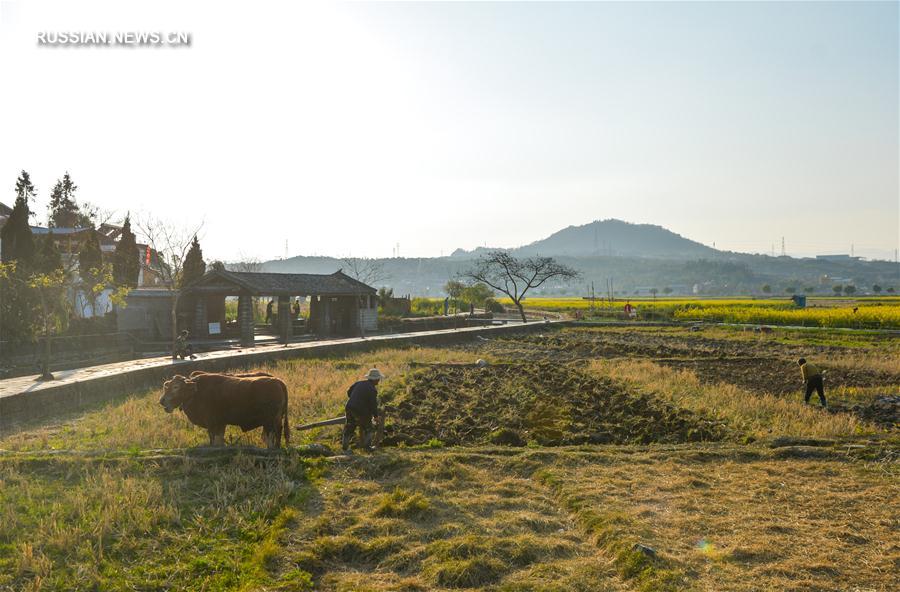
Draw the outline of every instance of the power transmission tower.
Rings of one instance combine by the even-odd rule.
[[[782,237],[781,242],[781,255],[782,257],[786,256],[785,243],[785,239],[786,238]]]

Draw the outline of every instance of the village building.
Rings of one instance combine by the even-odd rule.
[[[30,226],[33,236],[42,238],[52,233],[54,242],[60,254],[65,268],[78,272],[78,254],[83,243],[91,232],[97,234],[103,263],[111,263],[123,227],[103,223],[99,228],[83,227],[52,227]],[[162,273],[160,269],[161,262],[156,252],[147,245],[138,243],[137,247],[140,264],[140,270],[137,284],[138,288],[147,287],[165,287]],[[114,309],[109,297],[112,292],[111,288],[100,293],[95,302],[89,303],[82,292],[73,289],[69,296],[75,316],[83,318],[106,315]]]
[[[111,264],[116,245],[121,236],[122,226],[104,223],[95,229],[90,227],[56,227],[30,226],[33,237],[42,239],[52,233],[55,245],[60,254],[65,269],[78,273],[78,254],[84,241],[93,232],[97,234],[103,262]],[[167,291],[162,266],[166,264],[160,260],[158,253],[146,244],[138,243],[137,246],[140,269],[137,284],[137,288],[163,288],[162,292]],[[112,289],[104,290],[93,303],[89,303],[81,292],[71,288],[67,296],[75,317],[85,318],[93,316],[102,316],[112,311],[113,307],[109,299]],[[13,209],[0,201],[0,230],[4,226]]]
[[[253,344],[258,329],[266,329],[270,335],[286,343],[296,337],[308,335],[320,338],[358,336],[378,329],[377,294],[376,289],[346,275],[340,270],[332,274],[302,274],[238,272],[215,268],[178,293],[177,315],[178,329],[190,329],[192,340],[218,341],[236,338],[245,347]],[[128,294],[126,306],[118,311],[118,329],[149,339],[172,339],[171,303],[176,294],[168,290],[138,289]],[[270,316],[258,327],[253,303],[271,303]],[[226,303],[229,299],[237,301],[236,314],[228,315]],[[303,315],[297,313],[298,302],[303,302]]]

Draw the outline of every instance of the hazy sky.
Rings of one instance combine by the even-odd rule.
[[[898,3],[688,3],[314,4],[258,2],[216,3],[203,8],[183,2],[1,2],[0,13],[0,201],[12,203],[17,172],[28,169],[40,192],[40,223],[51,186],[68,169],[79,186],[78,197],[115,211],[150,211],[187,225],[206,221],[201,241],[207,258],[268,257],[303,254],[390,256],[397,242],[402,256],[433,256],[480,245],[515,246],[538,239],[566,226],[611,217],[656,224],[718,248],[765,253],[784,236],[789,255],[836,252],[891,258],[900,241],[900,112]],[[192,47],[38,47],[39,32],[190,31]]]

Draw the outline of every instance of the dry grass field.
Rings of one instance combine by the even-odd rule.
[[[874,335],[780,332],[765,337],[729,330],[565,328],[436,348],[387,349],[349,356],[282,362],[266,368],[289,384],[292,425],[340,415],[347,386],[375,364],[389,377],[380,388],[388,417],[385,446],[373,453],[323,457],[323,450],[338,448],[338,427],[293,433],[289,451],[273,454],[258,450],[260,433],[228,428],[226,449],[208,450],[204,431],[191,425],[180,412],[166,414],[158,404],[159,389],[130,394],[96,409],[0,439],[0,590],[274,590],[721,591],[891,591],[900,589],[900,432],[890,418],[866,413],[877,396],[900,394],[900,348],[896,340]],[[826,369],[826,388],[835,413],[803,405],[796,359],[803,354]]]

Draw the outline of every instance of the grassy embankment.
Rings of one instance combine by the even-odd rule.
[[[166,415],[157,404],[158,391],[142,392],[56,425],[22,433],[0,440],[0,525],[0,590],[143,589],[231,590],[434,590],[469,588],[509,591],[620,590],[894,590],[899,586],[900,548],[892,543],[900,523],[893,501],[899,490],[896,463],[853,461],[842,448],[782,449],[743,445],[748,437],[768,441],[783,436],[863,442],[885,433],[848,415],[830,415],[800,405],[796,398],[732,391],[727,384],[709,385],[689,371],[668,369],[650,360],[589,359],[564,362],[557,380],[585,387],[596,376],[614,401],[646,400],[724,419],[730,434],[720,443],[543,447],[526,432],[527,447],[401,447],[348,459],[320,460],[289,454],[273,457],[237,453],[211,456],[184,450],[206,439],[178,413]],[[290,385],[292,423],[329,417],[339,413],[346,386],[376,361],[389,377],[383,390],[399,397],[407,385],[444,384],[439,368],[416,369],[411,362],[468,363],[476,356],[499,362],[521,363],[527,377],[542,366],[505,357],[495,342],[470,348],[386,350],[347,357],[284,362],[270,368]],[[480,374],[465,372],[446,383],[491,402],[496,394],[480,387]],[[336,427],[294,434],[294,442],[336,443]],[[754,347],[744,334],[723,332],[716,337],[740,347]],[[257,443],[260,435],[229,430],[230,443]],[[491,388],[502,389],[503,374],[490,373]],[[637,542],[652,548],[656,554],[634,549]]]

